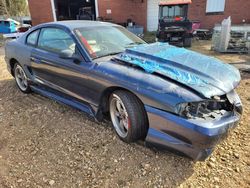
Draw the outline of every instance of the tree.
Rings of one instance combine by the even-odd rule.
[[[14,16],[24,16],[29,15],[28,5],[27,0],[0,0],[0,13],[1,15],[5,15],[9,17]]]
[[[4,0],[0,0],[0,15],[9,15],[7,8],[6,1]]]

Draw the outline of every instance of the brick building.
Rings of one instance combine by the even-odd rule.
[[[192,20],[200,20],[202,24],[202,27],[207,28],[213,28],[214,24],[217,23],[221,23],[222,20],[230,16],[231,16],[232,22],[234,24],[242,24],[245,19],[245,23],[246,23],[250,24],[250,1],[248,0],[217,0],[218,1],[220,5],[219,9],[216,9],[216,3],[214,7],[212,3],[211,4],[211,6],[207,6],[209,2],[210,1],[217,1],[215,0],[194,0],[191,2],[193,2],[189,8],[189,19]],[[215,9],[214,13],[213,9]]]
[[[77,15],[79,15],[79,9],[83,7],[91,11],[94,19],[100,17],[105,20],[111,21],[117,23],[123,23],[127,22],[127,19],[131,19],[138,24],[144,26],[147,30],[152,31],[157,30],[158,22],[159,3],[162,1],[169,1],[167,0],[45,0],[41,1],[37,0],[28,0],[32,19],[34,25],[41,23],[59,20],[73,19],[77,19]],[[231,16],[233,24],[239,24],[245,22],[250,24],[250,0],[192,0],[192,2],[189,6],[188,16],[190,20],[197,20],[201,21],[201,28],[213,28],[215,23],[220,23],[225,18]]]

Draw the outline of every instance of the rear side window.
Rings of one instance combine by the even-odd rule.
[[[75,53],[76,44],[69,34],[64,31],[64,30],[56,28],[46,28],[42,29],[40,34],[38,43],[38,47],[47,51],[58,53],[63,52],[61,51],[69,50]]]
[[[28,35],[27,40],[28,41],[26,41],[28,45],[35,46],[38,38],[39,30],[37,30]]]

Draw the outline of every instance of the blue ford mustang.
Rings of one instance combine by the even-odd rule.
[[[235,90],[239,83],[241,78],[238,70],[213,58],[202,55],[182,48],[177,48],[170,45],[161,43],[147,44],[142,40],[129,32],[124,28],[115,24],[89,21],[65,21],[45,24],[34,27],[19,38],[6,44],[6,61],[9,71],[13,75],[20,90],[25,93],[36,92],[77,108],[90,114],[98,120],[109,114],[116,133],[124,141],[128,143],[140,140],[144,140],[148,143],[176,150],[196,160],[203,160],[209,156],[218,142],[224,138],[230,129],[236,126],[240,119],[242,111],[242,104]]]

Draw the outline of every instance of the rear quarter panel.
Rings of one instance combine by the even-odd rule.
[[[28,77],[30,77],[29,72],[27,69],[28,66],[30,66],[30,57],[32,49],[32,47],[26,45],[25,42],[25,38],[24,36],[20,38],[15,40],[10,41],[6,44],[5,49],[5,57],[7,65],[10,65],[10,61],[13,59],[15,59],[25,70],[26,68],[26,72],[28,75]]]

